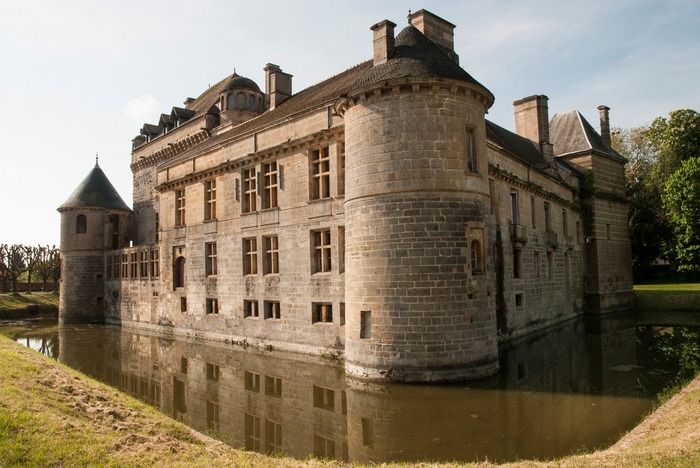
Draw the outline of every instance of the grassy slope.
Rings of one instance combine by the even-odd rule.
[[[51,292],[34,292],[30,294],[21,293],[15,294],[0,294],[0,310],[22,310],[31,305],[50,306],[58,307],[58,302],[59,298],[58,294]]]
[[[660,284],[634,285],[635,304],[635,308],[639,309],[662,310],[673,310],[700,311],[700,283],[664,283]]]
[[[197,466],[206,467],[229,466],[340,466],[338,462],[273,458],[234,449],[197,433],[132,398],[0,336],[0,466],[44,466],[51,465],[74,466],[96,465],[105,466]],[[700,378],[698,378],[654,413],[612,448],[591,454],[574,456],[547,463],[523,461],[507,466],[700,466],[700,425],[696,423],[700,410]],[[478,466],[492,466],[485,462]]]

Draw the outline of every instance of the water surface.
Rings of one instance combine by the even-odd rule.
[[[612,444],[651,410],[656,394],[699,362],[700,332],[694,328],[637,326],[629,316],[600,319],[577,319],[500,349],[500,374],[488,379],[454,385],[400,385],[368,384],[346,377],[340,364],[303,356],[244,350],[226,345],[157,336],[108,326],[57,326],[55,322],[34,320],[1,324],[0,332],[12,336],[15,340],[153,405],[167,415],[234,446],[267,453],[282,453],[302,459],[310,455],[352,461],[480,460],[507,461],[525,458],[548,459]]]

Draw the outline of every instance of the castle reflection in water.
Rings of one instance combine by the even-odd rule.
[[[471,460],[505,460],[558,457],[578,450],[608,445],[633,426],[651,407],[652,401],[641,393],[634,324],[626,318],[569,321],[501,350],[501,371],[495,378],[466,384],[446,386],[372,384],[346,378],[342,366],[328,361],[313,361],[310,357],[253,352],[220,345],[146,335],[104,326],[65,326],[41,339],[46,354],[53,354],[57,346],[59,360],[151,404],[164,413],[233,446],[266,453],[282,453],[302,459],[311,455],[352,461]]]

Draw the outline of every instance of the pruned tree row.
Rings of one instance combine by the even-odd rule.
[[[18,244],[0,244],[0,292],[17,292],[20,280],[26,279],[27,291],[31,289],[32,279],[41,279],[42,290],[46,292],[51,281],[53,290],[57,290],[60,277],[61,266],[60,251],[56,246],[29,246]]]

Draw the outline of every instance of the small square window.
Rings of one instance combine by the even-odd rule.
[[[333,323],[332,305],[331,303],[312,303],[312,323]]]
[[[206,313],[207,315],[212,314],[218,314],[219,310],[218,299],[214,298],[207,298],[206,301]]]
[[[259,317],[258,300],[244,300],[244,318],[255,318]]]
[[[264,301],[264,319],[277,319],[277,320],[281,318],[280,303],[279,301]]]

